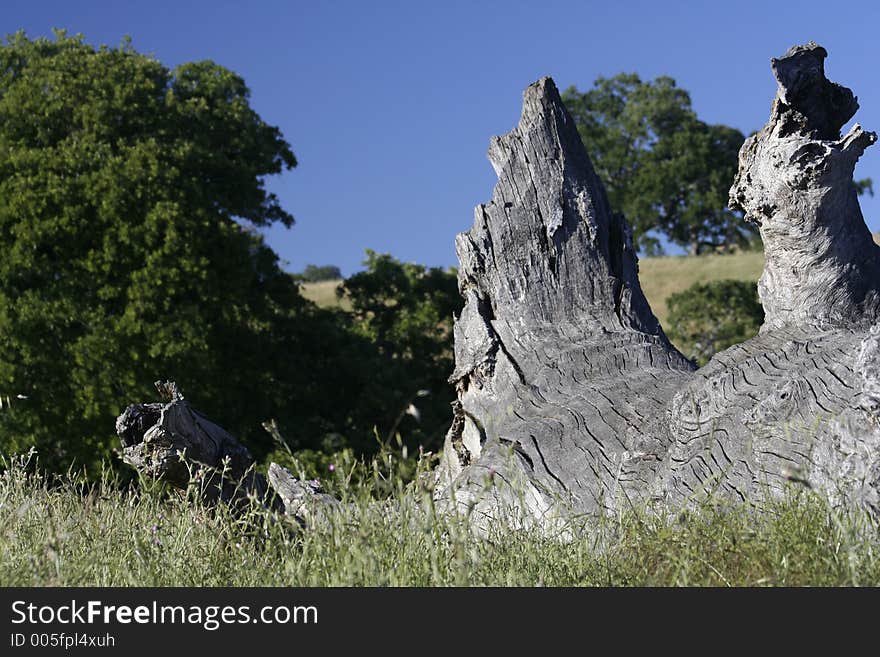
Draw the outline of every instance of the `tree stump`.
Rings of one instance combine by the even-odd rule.
[[[786,481],[800,482],[827,493],[833,501],[878,507],[880,430],[880,338],[877,323],[880,258],[860,212],[852,176],[855,161],[877,137],[856,126],[842,139],[839,130],[859,107],[851,91],[824,78],[824,49],[812,43],[794,48],[771,64],[779,86],[768,125],[744,144],[730,202],[759,225],[768,260],[758,288],[767,318],[758,337],[716,355],[698,372],[667,340],[640,290],[629,228],[622,217],[614,215],[554,84],[547,77],[526,89],[520,123],[510,134],[492,140],[488,155],[499,177],[491,202],[476,209],[474,227],[457,237],[460,289],[467,303],[455,326],[456,418],[447,436],[438,489],[440,503],[476,512],[476,519],[504,518],[549,527],[576,514],[609,513],[632,503],[659,502],[677,508],[712,496],[756,503],[782,492]]]
[[[297,479],[285,468],[273,463],[268,470],[268,479],[256,470],[254,460],[247,448],[229,433],[206,418],[190,406],[174,382],[157,381],[155,385],[162,402],[130,405],[116,420],[116,430],[122,444],[124,461],[146,476],[163,481],[175,488],[185,490],[192,485],[199,486],[199,497],[207,504],[222,502],[238,507],[250,499],[274,510],[283,511],[304,526],[312,526],[323,519],[327,512],[338,507],[338,501],[323,493],[317,482]]]

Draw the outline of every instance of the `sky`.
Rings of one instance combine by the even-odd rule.
[[[845,2],[662,1],[435,1],[243,1],[0,0],[0,24],[5,34],[24,29],[31,37],[50,36],[53,27],[84,34],[87,43],[115,46],[128,34],[135,49],[171,67],[189,61],[212,60],[242,75],[251,90],[251,105],[265,121],[280,128],[300,164],[265,183],[297,221],[291,229],[275,226],[263,232],[288,271],[301,271],[307,264],[338,265],[346,276],[360,269],[367,248],[410,262],[443,267],[455,265],[454,236],[473,225],[473,207],[490,199],[496,177],[485,156],[490,137],[513,129],[520,114],[522,90],[536,79],[550,74],[561,90],[572,84],[585,91],[597,77],[635,71],[645,80],[668,74],[690,93],[694,109],[704,122],[728,124],[748,134],[765,124],[776,88],[768,62],[795,44],[815,40],[830,52],[825,68],[829,78],[852,88],[862,103],[855,119],[869,130],[880,130],[880,3],[857,0]],[[880,144],[866,152],[856,170],[856,177],[873,177],[879,197],[861,199],[868,228],[880,231]]]

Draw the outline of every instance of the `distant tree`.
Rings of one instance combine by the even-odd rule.
[[[716,353],[755,336],[764,320],[763,308],[759,300],[756,283],[733,280],[718,280],[705,283],[697,283],[684,291],[670,295],[667,301],[669,312],[667,325],[669,337],[684,355],[702,366]]]
[[[321,408],[323,392],[311,381],[328,358],[320,352],[337,332],[326,330],[333,322],[302,299],[293,280],[279,268],[277,257],[252,227],[293,223],[293,218],[264,187],[263,177],[296,166],[295,156],[277,128],[267,125],[249,105],[249,91],[241,77],[213,62],[186,63],[170,71],[154,58],[136,53],[130,45],[95,48],[60,31],[53,40],[11,35],[0,48],[0,341],[0,389],[28,397],[0,415],[0,449],[6,453],[36,444],[44,461],[61,468],[74,461],[88,464],[108,455],[115,444],[114,418],[127,403],[154,397],[151,382],[158,377],[175,378],[195,405],[258,449],[266,439],[259,422],[273,416],[298,427],[312,427],[313,409]]]
[[[331,265],[318,266],[313,264],[308,264],[303,271],[295,276],[299,281],[308,283],[332,280],[338,280],[342,278],[341,271],[339,267]]]
[[[355,274],[344,281],[337,293],[350,301],[356,332],[368,338],[378,349],[379,366],[374,373],[373,423],[382,436],[396,428],[402,418],[400,414],[412,404],[405,437],[410,441],[437,448],[451,417],[450,404],[455,396],[447,380],[453,369],[452,334],[453,313],[460,311],[462,304],[455,271],[401,262],[389,255],[368,250],[364,271]]]
[[[755,227],[727,208],[728,191],[737,169],[737,155],[745,137],[736,129],[721,125],[709,125],[699,120],[692,108],[689,93],[678,87],[671,77],[659,77],[651,82],[643,82],[636,74],[620,74],[612,78],[597,78],[592,89],[581,93],[574,86],[565,91],[563,98],[575,121],[598,174],[605,184],[613,210],[623,213],[633,228],[636,242],[641,250],[650,254],[659,252],[658,232],[673,242],[688,249],[691,254],[745,246],[757,232]]]

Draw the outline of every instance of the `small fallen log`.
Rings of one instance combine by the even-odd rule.
[[[284,467],[274,464],[270,467],[268,480],[256,470],[253,456],[236,438],[192,408],[174,382],[157,381],[155,385],[162,401],[155,403],[141,403],[128,406],[116,420],[116,430],[122,444],[124,461],[144,475],[164,482],[182,491],[197,484],[202,501],[209,504],[222,502],[236,507],[248,501],[256,501],[274,510],[282,511],[305,525],[312,525],[326,509],[335,508],[339,502],[324,493],[316,482],[298,480]]]

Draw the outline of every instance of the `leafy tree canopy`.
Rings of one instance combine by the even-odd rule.
[[[642,251],[650,254],[659,253],[658,232],[695,254],[717,249],[744,246],[756,235],[756,228],[727,208],[728,192],[736,172],[738,151],[744,141],[742,133],[728,126],[707,124],[699,120],[692,108],[689,94],[667,76],[644,83],[636,74],[620,74],[612,78],[598,78],[590,90],[582,92],[571,86],[562,96],[573,117],[598,174],[606,186],[612,208],[623,213],[632,226],[636,242]]]
[[[308,264],[301,273],[295,275],[297,280],[308,283],[313,282],[318,282],[330,280],[338,280],[342,278],[341,271],[339,267],[331,265],[318,266],[313,264]]]
[[[159,377],[176,379],[196,405],[244,438],[259,430],[259,422],[309,397],[304,354],[314,357],[314,323],[304,322],[311,311],[273,253],[251,227],[294,221],[265,188],[263,178],[296,166],[295,156],[277,128],[267,125],[249,105],[249,90],[238,75],[210,61],[183,64],[171,71],[153,58],[136,53],[130,45],[97,48],[59,31],[53,39],[30,39],[21,32],[7,38],[0,48],[0,292],[0,392],[26,395],[29,399],[0,414],[0,449],[6,452],[37,444],[44,459],[56,464],[91,462],[107,454],[113,444],[113,419],[127,402],[152,397],[151,382]]]
[[[373,423],[383,438],[399,426],[402,412],[413,404],[406,429],[407,438],[428,448],[438,449],[451,417],[450,404],[455,396],[447,380],[453,369],[452,335],[453,313],[460,312],[462,300],[458,292],[456,271],[403,263],[389,255],[367,250],[366,269],[346,279],[338,291],[350,301],[356,331],[370,340],[376,347],[379,359],[373,375],[376,386],[371,404],[377,414]]]

